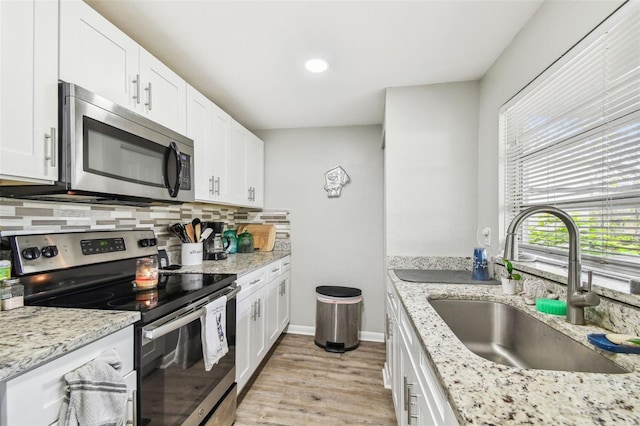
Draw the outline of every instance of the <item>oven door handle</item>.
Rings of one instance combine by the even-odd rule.
[[[143,329],[143,336],[146,340],[151,341],[172,332],[189,323],[196,320],[206,314],[206,310],[204,306],[191,313],[178,317],[174,320],[155,328],[147,330]],[[240,287],[237,287],[225,294],[228,300],[236,296],[240,292]]]

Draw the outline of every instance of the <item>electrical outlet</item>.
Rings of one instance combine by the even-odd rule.
[[[489,227],[482,228],[483,243],[485,247],[490,247],[491,245],[491,228]]]

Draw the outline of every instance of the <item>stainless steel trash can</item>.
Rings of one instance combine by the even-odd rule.
[[[316,291],[316,315],[315,344],[330,352],[343,352],[355,349],[359,346],[360,318],[362,297],[361,290],[355,288],[335,286],[317,286]]]

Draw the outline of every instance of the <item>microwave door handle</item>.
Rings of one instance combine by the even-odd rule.
[[[169,192],[169,195],[174,198],[177,197],[178,193],[180,189],[180,177],[182,170],[182,163],[180,159],[181,154],[176,143],[172,141],[167,148],[165,152],[164,171],[165,180],[165,184]],[[169,163],[171,160],[172,152],[175,157],[176,163],[176,182],[169,182],[169,176],[168,172],[169,168]]]

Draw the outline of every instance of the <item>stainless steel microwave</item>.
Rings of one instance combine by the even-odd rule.
[[[1,193],[5,196],[76,201],[103,202],[147,203],[160,202],[177,203],[194,201],[193,174],[193,141],[184,136],[74,84],[61,82],[59,88],[60,116],[59,171],[59,181],[54,185],[3,187]]]

